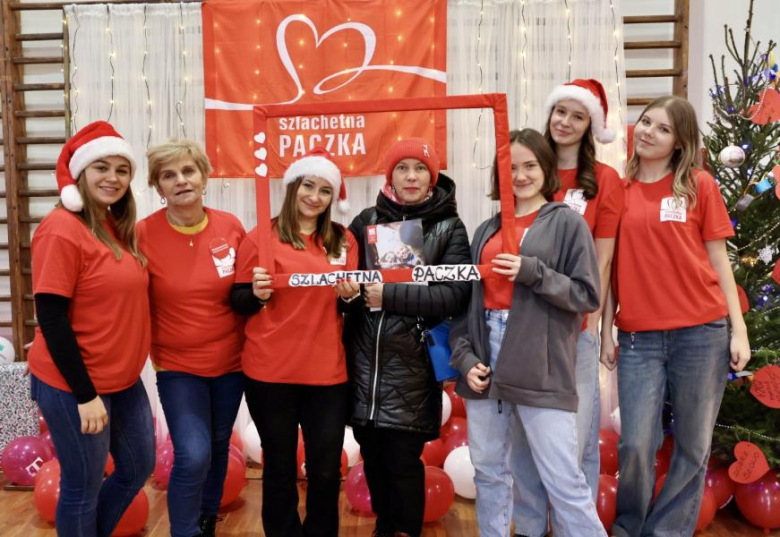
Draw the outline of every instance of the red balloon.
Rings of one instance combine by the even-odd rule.
[[[174,461],[174,451],[172,443],[170,441],[166,441],[156,449],[156,463],[153,475],[156,481],[163,489],[167,488]]]
[[[442,469],[430,466],[425,466],[425,486],[426,490],[424,514],[424,522],[430,522],[438,520],[444,516],[448,511],[454,500],[455,495],[454,486],[451,479]]]
[[[442,467],[445,459],[448,452],[445,448],[444,442],[440,439],[436,439],[425,443],[421,458],[426,466]]]
[[[662,446],[659,450],[666,452],[669,456],[670,460],[673,453],[674,447],[674,439],[673,435],[667,435],[664,439]]]
[[[601,429],[599,433],[600,469],[600,473],[615,476],[619,470],[618,453],[618,444],[619,438],[618,434],[611,430]]]
[[[452,406],[451,417],[466,417],[466,411],[464,402],[462,397],[455,392],[455,383],[453,383],[448,385],[445,389],[445,391],[450,398]]]
[[[374,515],[371,503],[371,497],[363,469],[363,462],[361,461],[350,470],[344,483],[344,488],[346,497],[352,509],[363,515]]]
[[[106,466],[104,471],[104,475],[106,476],[110,476],[115,470],[115,465],[114,460],[111,454],[109,452],[107,459]]]
[[[602,474],[599,477],[599,484],[597,501],[596,505],[598,515],[607,533],[609,534],[616,517],[616,500],[618,480],[615,476]]]
[[[149,502],[145,491],[141,489],[126,510],[112,534],[113,537],[127,537],[135,535],[143,530],[146,524],[149,513]]]
[[[44,469],[42,466],[41,477],[36,481],[34,492],[34,504],[41,517],[48,523],[55,523],[56,511],[60,490],[60,467],[58,462],[54,464],[50,461],[51,466]]]
[[[711,524],[715,517],[717,510],[717,503],[712,490],[705,485],[702,500],[696,526],[696,531],[701,531]],[[659,477],[656,483],[654,491],[654,499],[657,499],[663,487],[666,478],[666,474]]]
[[[458,447],[464,446],[468,446],[468,434],[464,431],[459,431],[451,434],[447,437],[444,443],[444,450],[447,456],[451,452]]]
[[[51,456],[50,459],[56,457],[56,450],[53,441],[51,437],[51,432],[48,430],[47,430],[38,437],[46,444],[48,449]]]
[[[776,471],[769,471],[756,481],[749,484],[736,484],[734,497],[741,513],[752,524],[765,530],[780,529],[780,479]]]
[[[58,480],[60,475],[61,469],[59,461],[57,459],[53,459],[43,464],[41,468],[35,476],[34,481],[34,486],[38,486],[37,485],[39,481],[46,478],[50,476],[56,475]]]
[[[467,422],[465,418],[461,417],[451,417],[441,428],[441,439],[446,443],[448,437],[458,434],[467,434]]]
[[[299,479],[306,479],[306,468],[305,447],[304,442],[302,436],[299,431],[298,445],[297,450],[297,471]]]
[[[655,465],[655,476],[664,475],[668,472],[671,462],[671,453],[663,448],[656,452]]]
[[[39,411],[38,415],[39,419],[39,430],[41,435],[49,431],[48,426],[43,416]]]
[[[42,465],[53,457],[45,441],[38,437],[32,436],[22,436],[11,441],[3,450],[1,462],[3,471],[10,482],[22,486],[33,486],[35,474],[40,470]]]
[[[735,484],[731,479],[728,473],[728,466],[720,466],[713,469],[708,470],[706,474],[705,481],[707,486],[713,492],[718,510],[724,507],[730,502],[734,495],[735,489]]]
[[[223,495],[220,503],[220,507],[226,506],[236,500],[242,491],[247,482],[246,477],[246,466],[244,461],[229,455],[227,472],[223,487]]]
[[[234,444],[230,444],[229,447],[229,455],[230,457],[234,457],[238,460],[245,463],[246,461],[242,451],[236,446]]]
[[[341,456],[341,462],[340,471],[343,478],[347,475],[349,468],[348,464],[349,460],[346,450],[342,449]]]
[[[243,443],[239,434],[238,431],[234,430],[231,435],[230,442],[230,444],[236,447],[242,454],[243,452]]]

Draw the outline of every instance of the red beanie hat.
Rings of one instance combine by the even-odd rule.
[[[131,146],[116,131],[109,123],[102,121],[96,121],[84,127],[65,143],[58,159],[56,169],[56,176],[61,200],[64,207],[73,212],[80,212],[83,208],[83,200],[76,186],[79,176],[88,165],[95,161],[108,156],[120,156],[127,159],[131,168],[131,179],[134,174],[136,166]]]
[[[307,155],[293,162],[284,173],[283,182],[285,186],[293,182],[299,177],[311,175],[322,178],[328,182],[338,194],[338,202],[337,206],[340,212],[345,213],[349,212],[349,204],[347,200],[345,185],[340,171],[329,152],[320,145],[311,149]]]
[[[581,103],[588,111],[591,117],[591,130],[595,139],[599,142],[604,144],[611,143],[615,138],[615,132],[607,128],[608,104],[606,94],[602,85],[597,79],[579,79],[559,86],[554,89],[546,101],[544,114],[545,118],[549,117],[555,104],[560,101],[570,99]]]
[[[416,138],[408,138],[396,142],[388,151],[386,157],[386,180],[387,184],[391,184],[393,171],[398,162],[407,158],[414,158],[424,163],[431,175],[431,186],[433,187],[437,183],[440,167],[440,162],[436,152],[432,145],[424,139]]]

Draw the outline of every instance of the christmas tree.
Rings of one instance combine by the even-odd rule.
[[[705,160],[719,185],[737,235],[728,242],[729,254],[740,293],[753,354],[747,369],[756,372],[767,366],[780,364],[780,238],[780,204],[778,143],[780,139],[778,69],[774,54],[775,43],[771,41],[764,47],[752,39],[753,4],[751,0],[742,48],[738,48],[731,28],[724,26],[724,36],[732,67],[727,69],[726,57],[722,55],[719,66],[710,54],[715,85],[711,90],[714,120],[709,122],[710,134],[704,136]],[[780,468],[780,411],[761,402],[756,397],[752,377],[744,377],[728,383],[713,439],[713,450],[730,456],[737,442],[747,440],[760,447],[772,468]]]

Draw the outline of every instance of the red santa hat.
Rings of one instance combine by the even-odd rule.
[[[392,183],[392,173],[399,161],[409,158],[413,158],[423,162],[428,169],[431,176],[431,187],[435,186],[438,179],[440,168],[440,162],[437,154],[432,144],[425,140],[420,138],[407,138],[396,142],[388,151],[386,155],[386,181],[388,185]]]
[[[591,118],[591,130],[594,137],[597,141],[604,144],[611,143],[615,138],[615,132],[607,128],[608,104],[606,94],[602,85],[597,79],[578,79],[559,86],[554,89],[546,101],[544,114],[547,119],[558,101],[570,99],[579,102],[588,110]]]
[[[301,177],[309,175],[319,177],[327,181],[333,187],[334,192],[338,192],[338,201],[337,206],[340,212],[345,213],[349,212],[349,205],[347,198],[345,185],[340,171],[329,152],[320,145],[311,149],[307,155],[293,162],[286,170],[283,177],[283,185],[288,185]]]
[[[131,168],[131,179],[134,174],[136,166],[131,146],[116,131],[109,123],[102,121],[96,121],[84,127],[65,143],[58,159],[56,169],[56,176],[61,200],[64,207],[73,212],[80,212],[83,208],[83,200],[76,186],[79,176],[89,164],[95,161],[108,156],[121,156],[128,160]]]

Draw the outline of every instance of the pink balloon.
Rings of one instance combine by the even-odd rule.
[[[2,468],[9,481],[18,485],[25,486],[32,486],[35,476],[43,464],[53,457],[45,441],[38,437],[24,436],[15,439],[8,444],[2,454]]]
[[[59,461],[55,458],[43,464],[41,468],[34,478],[34,486],[37,486],[38,482],[51,476],[57,476],[57,483],[59,483],[59,478],[61,470]]]
[[[52,458],[56,457],[56,452],[55,447],[53,441],[51,437],[51,431],[47,430],[38,437],[43,440],[50,452]]]
[[[344,484],[345,494],[348,501],[353,510],[357,511],[363,515],[374,515],[371,504],[371,497],[363,469],[363,462],[361,461],[352,468],[348,474]]]
[[[170,441],[166,441],[157,448],[156,455],[156,463],[153,475],[158,484],[164,489],[166,488],[170,479],[170,475],[172,470],[174,458],[174,451],[172,443]]]

